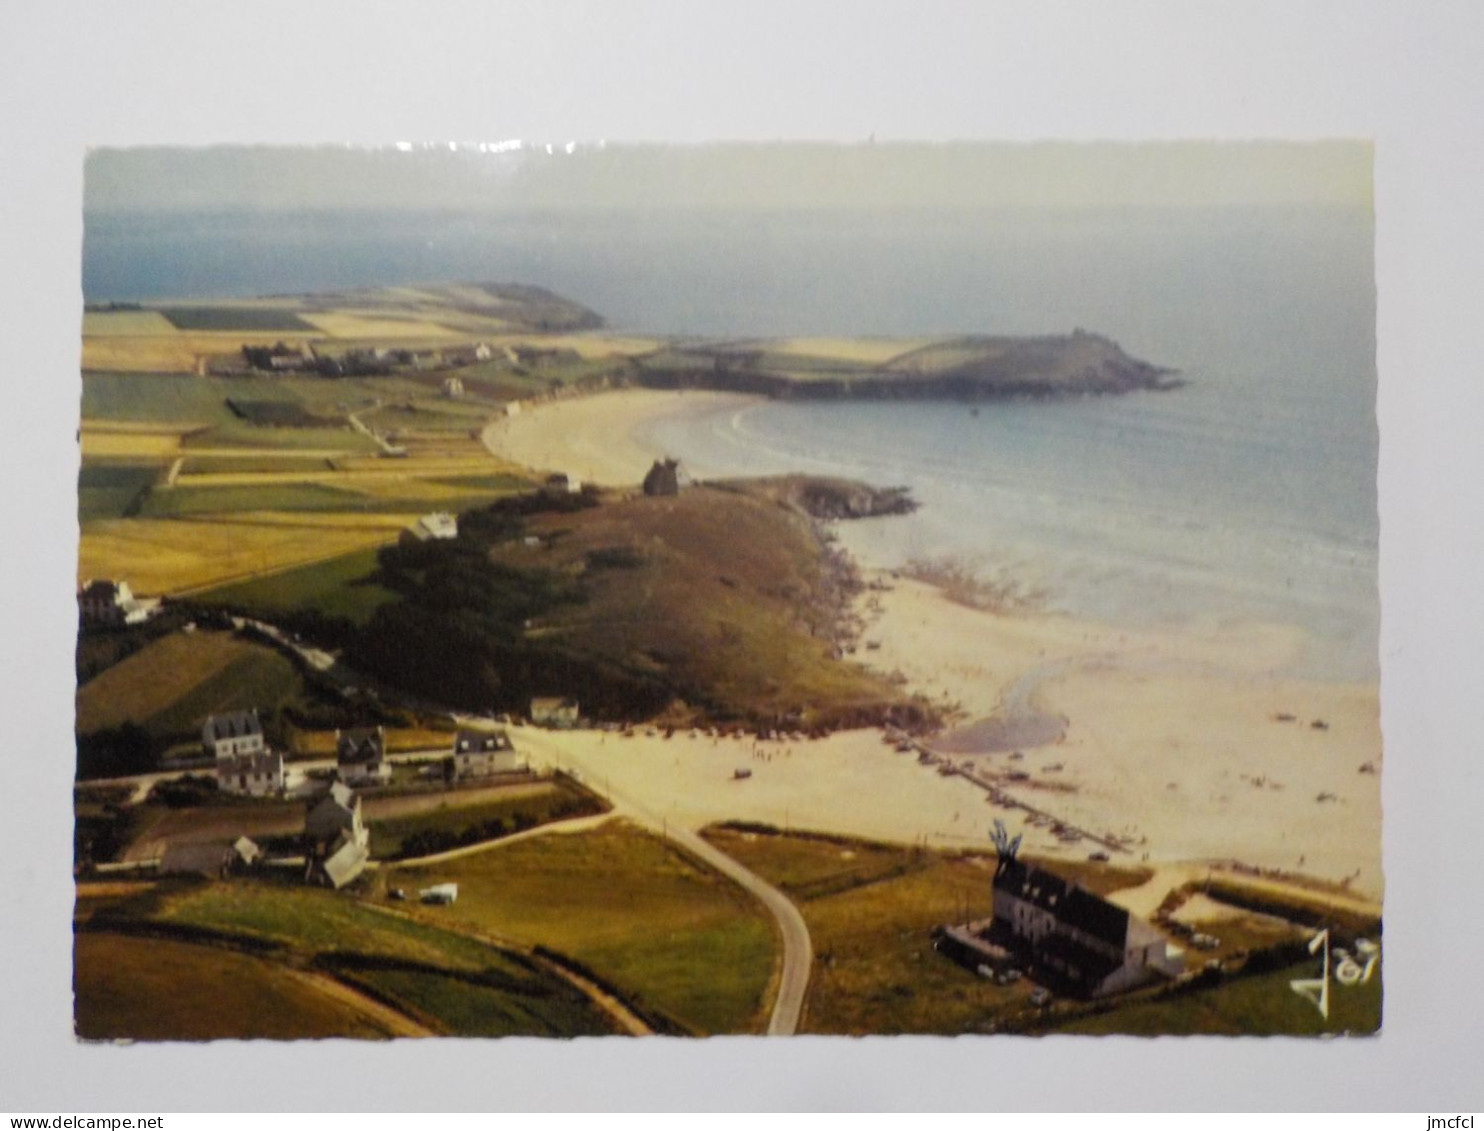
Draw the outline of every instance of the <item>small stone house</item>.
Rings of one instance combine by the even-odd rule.
[[[336,732],[337,775],[340,782],[350,785],[382,784],[390,779],[391,769],[385,758],[385,736],[383,727],[359,728]]]
[[[208,716],[203,726],[202,737],[204,754],[215,759],[238,755],[262,753],[266,748],[263,730],[257,711],[255,709]]]
[[[552,697],[532,698],[530,716],[533,723],[540,726],[562,729],[569,729],[577,726],[580,718],[578,701],[574,698]]]
[[[347,786],[338,782],[331,786],[329,792],[309,807],[306,813],[304,836],[307,880],[321,882],[338,889],[355,879],[364,869],[369,859],[369,831],[363,823],[361,797]]]
[[[410,527],[403,532],[401,537],[405,540],[421,542],[456,539],[458,535],[458,523],[456,515],[445,512],[434,512],[421,517]]]
[[[154,600],[143,602],[136,598],[126,581],[88,580],[78,592],[79,616],[85,626],[120,626],[141,623],[148,619],[159,603]]]
[[[457,781],[516,771],[525,767],[517,752],[505,731],[485,732],[461,730],[455,734],[452,757],[453,775]]]
[[[223,792],[258,797],[269,796],[281,793],[285,787],[285,763],[281,753],[265,749],[251,753],[227,755],[216,760],[216,775],[218,788]]]

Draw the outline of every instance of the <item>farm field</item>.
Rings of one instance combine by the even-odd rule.
[[[81,735],[130,722],[142,726],[160,741],[180,741],[197,735],[206,714],[256,707],[266,718],[279,706],[296,698],[301,682],[291,663],[271,648],[244,641],[227,632],[198,631],[190,634],[175,632],[157,639],[81,686],[77,692],[77,732]]]
[[[778,956],[770,920],[745,894],[656,838],[617,820],[587,832],[538,836],[430,867],[382,869],[377,884],[413,888],[452,880],[460,885],[459,900],[453,907],[416,910],[418,915],[532,944],[541,943],[576,958],[645,1007],[662,1012],[694,1032],[708,1034],[760,1031],[766,992]]]
[[[136,1040],[291,1039],[336,1037],[383,1038],[393,1035],[391,1029],[366,1012],[315,985],[311,980],[262,959],[224,949],[168,940],[84,931],[76,936],[74,950],[75,1026],[79,1038],[94,1040],[132,1039]]]
[[[367,905],[352,896],[286,882],[240,879],[225,883],[167,882],[142,895],[120,899],[93,915],[92,927],[105,930],[112,923],[160,923],[188,935],[201,931],[218,942],[207,953],[234,957],[233,940],[262,953],[259,963],[275,973],[289,974],[289,967],[302,968],[325,980],[368,989],[380,997],[401,1029],[455,1035],[580,1036],[613,1032],[609,1019],[576,989],[519,953]],[[323,1035],[380,1035],[347,1028]],[[209,990],[194,1001],[211,1001]]]
[[[517,781],[495,792],[466,790],[439,795],[436,808],[397,816],[378,817],[376,808],[368,809],[373,857],[383,860],[426,855],[519,832],[555,820],[599,813],[606,806],[593,795],[565,779],[524,784]]]
[[[703,834],[712,843],[780,888],[796,902],[809,927],[816,955],[800,1032],[823,1034],[956,1034],[986,1031],[1025,1011],[1031,987],[1023,981],[1002,987],[974,975],[932,951],[930,933],[936,925],[990,916],[993,856],[957,855],[829,837],[773,834],[713,826]],[[1084,885],[1101,892],[1139,883],[1147,874],[1087,866],[1076,871]]]
[[[106,519],[90,523],[80,538],[78,579],[105,577],[126,578],[136,593],[177,595],[334,558],[395,541],[401,531],[416,520],[420,511],[382,514],[297,514],[285,512],[243,512],[227,516],[202,516],[190,519]]]
[[[382,603],[396,599],[397,594],[369,580],[377,567],[376,548],[367,548],[309,565],[200,592],[195,596],[198,601],[242,610],[270,619],[276,613],[312,610],[328,616],[342,617],[362,625]]]

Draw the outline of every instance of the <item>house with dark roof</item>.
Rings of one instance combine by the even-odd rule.
[[[385,742],[384,727],[360,728],[336,732],[337,776],[341,782],[351,785],[382,784],[390,778],[391,768],[385,759]]]
[[[149,619],[160,608],[158,599],[141,600],[134,595],[126,581],[87,580],[78,592],[79,615],[84,626],[120,626],[137,624]]]
[[[275,751],[264,749],[250,753],[228,755],[217,759],[215,768],[218,788],[223,792],[259,797],[272,795],[282,792],[285,786],[285,767],[283,755]]]
[[[997,974],[1015,968],[1050,988],[1082,998],[1100,998],[1179,974],[1183,967],[1178,955],[1172,955],[1165,937],[1150,924],[1113,903],[1045,869],[1029,865],[1008,854],[1000,856],[993,881],[993,918],[936,930],[934,948],[970,968]]]
[[[258,753],[265,749],[264,733],[257,711],[255,709],[210,716],[206,718],[202,731],[203,748],[206,755],[213,758],[221,758],[233,755]]]
[[[369,859],[369,831],[363,822],[361,797],[344,784],[336,781],[325,795],[309,806],[306,812],[304,838],[307,881],[325,883],[337,889],[354,880],[364,869]]]
[[[516,771],[525,768],[525,764],[515,750],[508,734],[503,731],[487,732],[467,730],[459,730],[454,737],[452,757],[453,776],[457,781]]]

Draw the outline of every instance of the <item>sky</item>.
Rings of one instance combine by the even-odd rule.
[[[435,208],[508,210],[809,208],[1043,208],[1319,205],[1371,208],[1372,146],[1359,141],[1123,143],[769,143],[681,146],[506,141],[390,143],[385,148],[323,147],[165,147],[91,150],[85,166],[84,206],[87,211],[255,209]]]

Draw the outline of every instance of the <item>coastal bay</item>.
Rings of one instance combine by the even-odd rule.
[[[862,566],[868,585],[858,609],[865,625],[856,659],[972,720],[994,717],[1013,688],[1039,672],[1027,694],[1037,710],[1066,719],[1063,739],[1049,746],[971,755],[975,774],[1030,810],[1125,845],[1120,858],[1179,869],[1220,860],[1323,881],[1380,899],[1379,685],[1373,680],[1317,679],[1292,673],[1307,644],[1302,626],[1231,618],[1174,628],[1134,627],[1032,608],[974,609],[950,601],[942,592],[870,557],[871,527],[901,519],[881,518],[836,524],[833,529]],[[994,815],[1018,824],[1015,813],[989,807],[986,790],[966,776],[945,776],[884,744],[880,730],[859,730],[815,740],[766,741],[680,734],[670,738],[580,733],[527,735],[538,755],[608,779],[692,828],[729,818],[939,845],[981,846]],[[483,437],[496,456],[537,469],[569,472],[606,487],[634,487],[662,450],[646,439],[659,419],[671,423],[749,407],[757,399],[730,393],[623,390],[541,404],[490,425]],[[1083,858],[1089,843],[1063,840],[1048,823],[1025,826],[1027,848],[1052,857]],[[730,778],[734,763],[756,771],[742,789]]]

